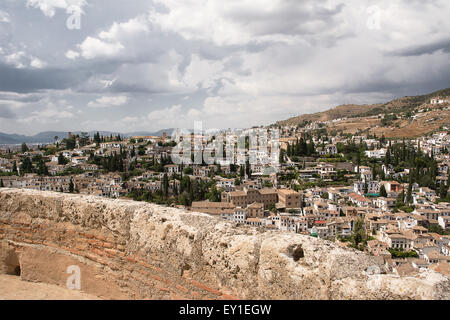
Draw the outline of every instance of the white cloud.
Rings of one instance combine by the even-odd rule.
[[[61,110],[51,103],[49,103],[45,109],[31,112],[27,117],[18,120],[19,122],[29,124],[37,123],[44,124],[51,124],[58,123],[62,120],[69,119],[74,117],[73,113],[65,110]]]
[[[0,10],[0,23],[9,23],[10,21],[10,17],[8,13],[4,11]]]
[[[220,61],[216,61],[203,59],[197,55],[191,55],[191,61],[184,74],[182,80],[187,87],[194,89],[207,89],[215,86],[220,77],[224,77],[224,62]]]
[[[51,17],[55,16],[56,9],[61,9],[66,10],[72,7],[77,8],[81,12],[83,7],[87,4],[86,0],[27,0],[27,6],[30,7],[39,8],[46,16]]]
[[[26,57],[26,53],[23,51],[19,51],[12,53],[4,57],[5,62],[9,64],[14,65],[16,68],[21,69],[25,67],[25,63],[24,60]]]
[[[78,46],[81,50],[81,55],[86,59],[91,59],[99,57],[114,57],[124,52],[125,46],[121,43],[126,43],[128,48],[130,46],[133,52],[137,46],[142,45],[139,35],[142,33],[149,33],[149,22],[145,15],[142,15],[123,23],[114,22],[108,30],[99,32],[98,37],[88,37]],[[72,52],[69,55],[74,58],[79,56]]]
[[[93,59],[99,57],[104,57],[113,56],[119,53],[125,47],[120,43],[116,42],[112,43],[105,42],[96,38],[88,37],[79,46],[81,50],[81,55],[86,59]]]
[[[139,33],[144,32],[146,33],[149,32],[149,22],[144,16],[140,16],[123,23],[119,23],[115,22],[113,24],[108,31],[103,31],[99,33],[99,38],[106,40],[117,40],[120,38],[132,36]]]
[[[228,45],[243,44],[253,41],[259,42],[270,41],[279,41],[288,42],[297,41],[296,36],[301,35],[305,36],[334,33],[346,34],[347,30],[340,30],[340,24],[335,23],[334,16],[339,14],[342,7],[335,1],[318,1],[307,0],[303,1],[265,0],[256,1],[250,0],[230,0],[225,2],[220,0],[205,1],[187,0],[154,0],[169,9],[164,12],[153,10],[150,16],[152,22],[164,30],[178,33],[188,40],[193,40],[197,39],[211,41],[218,45]]]
[[[33,58],[30,63],[30,66],[37,69],[41,69],[47,66],[47,63],[37,58]]]
[[[79,57],[80,55],[80,53],[72,50],[68,50],[65,55],[66,57],[67,58],[73,60]]]
[[[95,108],[103,108],[120,106],[125,104],[129,101],[127,96],[104,96],[100,98],[95,100],[88,103],[88,107]]]
[[[172,118],[176,118],[181,114],[182,110],[182,106],[180,105],[173,105],[175,106],[168,107],[161,109],[155,110],[149,113],[147,117],[149,121],[156,121],[160,120],[164,118],[170,119]]]
[[[13,66],[18,69],[22,69],[30,67],[37,69],[41,69],[47,66],[46,62],[22,50],[10,47],[10,48],[7,50],[11,52],[6,53],[2,50],[0,53],[0,60],[2,60],[6,63]]]

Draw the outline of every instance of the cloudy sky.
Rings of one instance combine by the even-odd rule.
[[[166,128],[193,128],[195,120],[203,120],[203,128],[237,128],[270,123],[300,114],[321,111],[343,103],[367,103],[384,102],[396,97],[426,93],[450,86],[450,2],[446,0],[392,0],[386,1],[352,0],[78,0],[0,0],[0,132],[30,134],[51,130],[105,130],[127,132],[141,130],[151,131]]]

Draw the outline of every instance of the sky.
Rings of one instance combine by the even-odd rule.
[[[386,102],[394,98],[427,93],[450,86],[450,1],[446,0],[346,0],[62,0],[0,0],[0,132],[32,135],[42,131],[81,131],[102,130],[123,132],[152,131],[168,128],[194,128],[194,121],[203,121],[203,128],[241,128],[269,124],[301,114],[318,112],[346,103],[364,104]]]

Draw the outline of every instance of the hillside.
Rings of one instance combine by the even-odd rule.
[[[313,114],[305,114],[282,121],[277,122],[276,125],[303,125],[307,122],[312,121],[328,121],[345,118],[347,119],[332,125],[330,129],[341,130],[345,133],[354,133],[360,130],[369,130],[373,133],[385,134],[388,137],[413,137],[419,135],[428,133],[438,129],[445,124],[450,124],[450,115],[448,111],[443,110],[442,105],[437,106],[429,104],[431,98],[438,96],[450,96],[450,88],[446,88],[429,94],[417,96],[399,98],[383,104],[361,105],[341,105],[329,110]],[[381,119],[383,116],[391,113],[399,115],[399,119],[393,121],[387,126],[382,124]],[[429,109],[429,111],[421,114],[414,119],[413,117],[420,109]]]

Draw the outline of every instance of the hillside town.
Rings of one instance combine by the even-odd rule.
[[[422,268],[430,268],[449,275],[450,247],[450,196],[448,186],[450,138],[449,128],[445,126],[434,132],[413,139],[389,138],[361,130],[352,134],[329,130],[330,122],[315,121],[298,125],[270,126],[280,132],[276,164],[250,163],[251,145],[245,144],[245,161],[235,162],[219,161],[207,164],[203,161],[199,164],[173,163],[173,153],[178,141],[164,133],[160,136],[137,136],[131,137],[72,134],[62,140],[56,137],[54,143],[37,145],[12,145],[0,147],[0,187],[86,194],[111,198],[121,198],[145,201],[206,213],[239,225],[247,225],[263,229],[297,233],[325,239],[381,257],[398,273],[411,274]],[[201,151],[208,149],[209,136],[191,134],[192,150],[198,147],[193,140],[199,141]],[[447,99],[433,98],[429,104],[449,104]],[[269,142],[269,151],[277,150]]]

